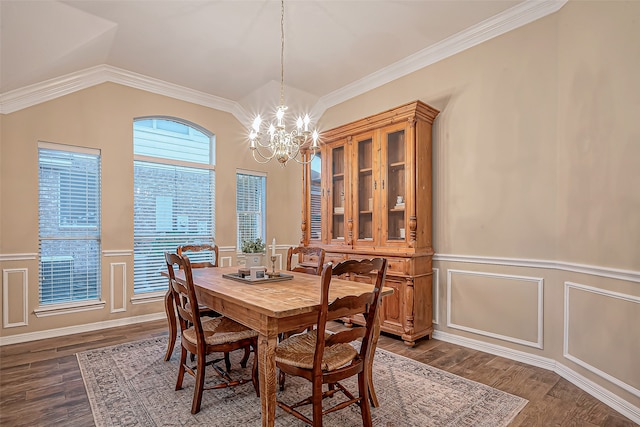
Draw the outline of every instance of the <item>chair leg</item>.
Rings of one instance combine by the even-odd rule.
[[[284,391],[285,387],[285,374],[283,371],[279,371],[278,382],[280,391]]]
[[[258,355],[257,342],[253,344],[252,345],[252,346],[254,354],[252,370],[252,380],[257,397],[260,397],[259,379],[258,366]]]
[[[315,380],[317,381],[313,381],[312,390],[313,419],[313,427],[322,427],[323,423],[322,416],[322,402],[323,398],[322,385],[322,381]]]
[[[225,352],[224,354],[224,358],[226,370],[227,373],[231,371],[231,366],[230,357],[228,352]],[[242,367],[246,367],[246,362],[245,365]]]
[[[244,354],[243,358],[240,363],[242,368],[246,368],[247,364],[250,354],[251,351],[250,346],[248,346],[244,348]]]
[[[185,371],[185,367],[187,355],[187,350],[183,347],[181,347],[181,355],[179,369],[178,376],[175,389],[176,391],[182,389],[182,385],[184,377]]]
[[[372,425],[371,412],[369,398],[369,383],[365,370],[358,375],[358,385],[360,401],[361,413],[362,417],[363,427],[371,427]]]
[[[175,311],[173,298],[172,297],[171,290],[168,290],[164,298],[165,305],[165,309],[167,317],[169,329],[168,346],[166,352],[164,360],[167,361],[170,359],[175,345],[177,334],[177,324]]]
[[[200,355],[200,353],[197,357],[197,363],[196,378],[191,413],[194,414],[198,413],[200,410],[203,392],[204,386],[205,375],[206,359],[204,354]]]

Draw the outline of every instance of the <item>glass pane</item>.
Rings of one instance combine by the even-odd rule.
[[[265,230],[266,212],[265,208],[266,198],[266,177],[257,175],[243,174],[237,173],[236,201],[237,221],[238,230],[237,235],[238,240],[237,245],[239,251],[244,240],[255,240],[259,238],[264,242],[266,237]]]
[[[175,121],[160,119],[149,119],[134,121],[134,154],[174,160],[186,161],[204,164],[213,164],[213,139],[197,129]]]
[[[357,181],[358,194],[356,199],[358,216],[358,239],[363,240],[373,240],[373,173],[372,139],[368,139],[357,142],[358,158],[358,183]]]
[[[100,155],[39,148],[39,190],[40,284],[39,301],[40,305],[89,300],[97,300],[100,296],[100,181]]]
[[[345,233],[345,225],[344,212],[345,208],[344,204],[345,198],[345,178],[344,174],[345,168],[344,155],[345,151],[344,147],[339,147],[332,150],[332,188],[331,199],[333,211],[332,220],[332,239],[344,239]]]
[[[322,189],[321,184],[322,164],[321,153],[317,152],[315,158],[311,161],[310,168],[310,239],[315,240],[321,239],[321,193]]]
[[[134,162],[134,293],[159,291],[167,289],[167,279],[158,273],[166,269],[164,251],[176,252],[177,246],[192,243],[214,243],[213,234],[214,227],[213,206],[215,191],[214,172],[207,169],[193,168],[138,161]]]
[[[405,160],[405,132],[403,130],[386,134],[387,152],[387,188],[388,226],[388,236],[389,240],[405,240],[405,181],[406,177]]]

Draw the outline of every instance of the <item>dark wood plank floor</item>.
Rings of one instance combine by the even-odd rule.
[[[166,321],[155,321],[142,324],[0,347],[0,426],[93,426],[94,422],[75,354],[85,350],[167,334]],[[510,425],[515,426],[582,426],[624,427],[637,425],[554,373],[546,370],[437,340],[420,340],[414,348],[408,348],[398,338],[382,335],[379,342],[379,347],[464,377],[528,399],[529,403]],[[334,323],[332,329],[342,329],[342,324]]]

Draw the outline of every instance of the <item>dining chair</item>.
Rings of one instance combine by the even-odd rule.
[[[319,247],[301,246],[296,247],[289,247],[287,255],[287,265],[286,269],[289,271],[301,272],[310,274],[321,275],[325,256],[325,250]],[[292,268],[292,259],[293,255],[297,255],[298,259],[298,264]]]
[[[277,401],[279,407],[308,424],[315,426],[322,426],[322,417],[326,414],[356,404],[360,406],[363,425],[368,427],[372,425],[369,397],[370,371],[367,367],[371,361],[375,327],[388,261],[382,257],[369,260],[350,260],[339,263],[334,267],[330,262],[324,267],[321,274],[321,305],[316,328],[303,334],[294,335],[279,343],[275,349],[276,365],[283,373],[301,377],[311,382],[312,393],[310,397],[293,404]],[[332,277],[332,272],[334,276],[346,274],[375,274],[375,278],[371,291],[362,295],[343,297],[329,303],[329,294]],[[365,312],[366,326],[350,329],[332,334],[325,332],[327,322],[341,317],[352,308],[366,306]],[[358,378],[358,396],[356,397],[339,382],[356,374]],[[339,390],[346,398],[325,410],[322,404],[324,398],[334,396]],[[312,404],[312,420],[295,408]],[[357,339],[361,339],[359,351],[350,343]],[[327,390],[323,390],[323,384],[327,384]]]
[[[185,372],[189,374],[195,378],[194,394],[192,402],[191,414],[200,412],[203,390],[208,389],[217,389],[241,385],[251,381],[258,396],[259,396],[257,361],[257,341],[258,333],[226,317],[222,316],[213,318],[201,317],[193,280],[191,264],[188,258],[180,255],[167,252],[165,256],[172,294],[174,298],[181,330],[181,352],[180,365],[175,390],[181,390]],[[251,379],[232,379],[229,374],[229,366],[226,371],[216,365],[221,359],[206,360],[206,356],[216,352],[227,353],[248,347],[253,348],[254,354]],[[220,383],[205,387],[205,370],[207,365],[211,365],[222,380]],[[184,271],[184,285],[175,278],[174,265]],[[190,366],[187,362],[187,351],[196,355],[196,366]],[[242,367],[247,367],[245,361]]]
[[[306,274],[321,275],[325,256],[325,249],[318,247],[309,247],[300,246],[296,247],[289,247],[287,255],[287,271],[292,271],[306,273]],[[300,333],[308,330],[310,327],[303,327],[289,331],[280,333],[279,340],[283,340],[294,334]],[[280,372],[278,379],[280,390],[284,390],[285,377],[283,372]],[[298,264],[292,268],[292,259],[294,254],[297,255]]]
[[[217,245],[205,244],[189,244],[185,245],[181,245],[177,247],[177,254],[181,256],[190,256],[191,268],[201,268],[218,266],[218,258],[219,250]],[[177,320],[175,316],[170,315],[175,312],[174,304],[168,292],[165,298],[166,311],[169,328],[168,346],[166,351],[164,360],[169,361],[174,349],[177,336]],[[201,314],[212,317],[217,317],[219,314],[205,306],[200,306]]]

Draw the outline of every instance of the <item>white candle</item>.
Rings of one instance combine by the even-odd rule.
[[[275,236],[272,241],[272,256],[275,257],[276,255],[275,248],[276,250],[276,241]]]

